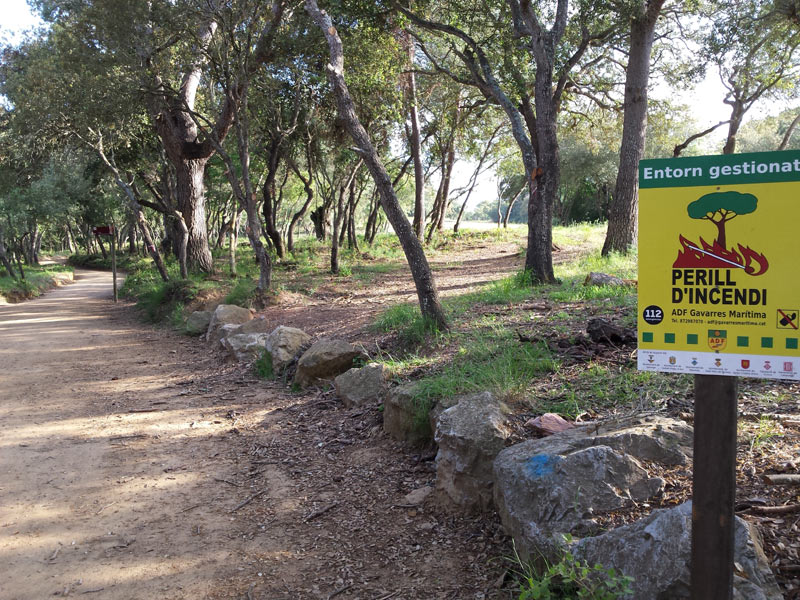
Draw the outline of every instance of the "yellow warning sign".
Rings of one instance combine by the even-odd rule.
[[[800,310],[800,287],[795,264],[800,256],[800,237],[796,216],[800,194],[800,151],[780,152],[641,161],[640,168],[639,231],[639,368],[644,370],[800,379]]]

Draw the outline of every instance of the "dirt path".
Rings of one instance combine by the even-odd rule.
[[[224,422],[205,417],[195,403],[185,402],[177,385],[192,374],[188,366],[199,367],[196,360],[185,363],[192,350],[159,332],[132,322],[129,307],[110,304],[110,273],[81,272],[76,284],[55,291],[38,300],[0,308],[0,515],[0,563],[4,564],[0,598],[23,600],[89,592],[100,598],[135,598],[202,597],[232,551],[220,543],[228,527],[207,510],[218,490],[209,478],[222,465],[212,440],[227,428]],[[203,524],[202,536],[192,527]]]
[[[272,600],[313,598],[422,599],[510,597],[498,589],[497,576],[504,571],[495,549],[505,541],[495,522],[449,515],[430,503],[421,508],[404,505],[404,494],[434,481],[431,456],[416,456],[384,438],[377,411],[345,411],[334,397],[318,392],[297,396],[276,385],[256,381],[244,368],[224,365],[201,343],[142,325],[129,305],[109,302],[110,274],[80,271],[76,283],[28,303],[0,307],[0,565],[0,600],[33,600],[61,596],[113,599],[243,598]]]

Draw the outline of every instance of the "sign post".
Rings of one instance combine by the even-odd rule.
[[[113,300],[116,304],[118,300],[117,279],[116,256],[116,248],[114,226],[100,226],[92,228],[95,236],[106,235],[110,237],[112,264]]]
[[[800,254],[800,240],[793,216],[800,191],[800,151],[647,160],[640,162],[638,367],[642,370],[695,375],[695,405],[691,581],[693,600],[729,600],[732,596],[737,405],[737,376],[800,380],[800,284],[794,264]]]

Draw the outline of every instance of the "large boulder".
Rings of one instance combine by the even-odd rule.
[[[503,448],[510,433],[506,416],[507,410],[489,391],[460,398],[457,404],[443,411],[439,416],[434,439],[440,445],[436,459],[437,469],[436,488],[446,500],[466,511],[484,511],[491,507],[494,478],[492,468],[494,459]]]
[[[332,380],[338,375],[353,367],[353,360],[363,354],[354,346],[342,340],[332,339],[321,339],[313,344],[300,358],[297,364],[297,371],[295,375],[294,382],[301,387],[307,387]]]
[[[185,327],[186,332],[190,335],[201,335],[207,333],[209,325],[211,321],[213,313],[210,311],[193,311],[187,319]]]
[[[285,326],[278,326],[268,336],[265,343],[267,350],[271,355],[273,369],[276,374],[281,372],[290,364],[305,345],[311,340],[311,336],[299,329]]]
[[[598,526],[594,516],[652,498],[663,491],[664,481],[657,477],[650,477],[642,461],[661,463],[665,465],[685,464],[692,440],[692,430],[684,422],[658,417],[648,417],[578,427],[546,438],[524,442],[501,451],[494,463],[494,498],[504,527],[514,537],[517,549],[523,557],[543,555],[549,556],[560,546],[564,534],[582,536],[595,534]]]
[[[210,321],[206,336],[206,340],[216,344],[223,337],[220,331],[223,326],[228,325],[238,325],[250,321],[253,317],[252,312],[248,309],[234,305],[219,305],[215,310]]]
[[[248,362],[257,359],[265,348],[265,343],[268,336],[264,333],[245,333],[241,334],[235,334],[226,336],[221,339],[221,344],[228,352],[232,359],[241,362]]]
[[[572,549],[575,557],[592,565],[599,563],[633,578],[631,598],[637,600],[677,600],[690,598],[691,518],[691,501],[673,508],[657,510],[640,521],[614,529],[601,535],[579,540]],[[734,559],[737,571],[734,577],[734,599],[747,600],[779,600],[783,597],[764,555],[758,534],[748,523],[736,517]]]
[[[347,408],[382,402],[385,398],[388,391],[387,378],[383,365],[372,363],[360,368],[352,368],[335,378],[334,383],[337,394]]]

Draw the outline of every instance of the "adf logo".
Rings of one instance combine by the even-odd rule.
[[[715,351],[719,351],[724,349],[727,344],[727,330],[708,330],[708,344],[711,349]]]
[[[690,203],[687,208],[688,216],[693,219],[710,221],[716,228],[716,237],[711,245],[700,236],[699,243],[691,241],[682,235],[678,235],[682,247],[672,267],[694,269],[702,268],[719,269],[741,268],[749,275],[756,276],[765,273],[769,267],[769,262],[765,256],[739,243],[729,248],[726,233],[726,223],[738,216],[750,214],[756,210],[758,201],[755,195],[733,191],[709,193]]]

